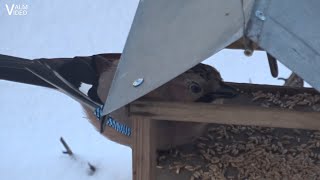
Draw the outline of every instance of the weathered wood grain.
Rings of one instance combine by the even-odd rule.
[[[133,133],[132,131],[133,139],[132,155],[133,159],[133,180],[154,180],[155,176],[156,160],[156,148],[154,144],[156,142],[153,140],[156,136],[154,129],[155,127],[154,122],[147,118],[142,117],[132,116],[133,128]]]
[[[182,121],[193,122],[217,123],[224,124],[251,125],[273,127],[291,128],[314,129],[320,129],[320,112],[311,112],[271,108],[267,108],[255,106],[227,105],[221,104],[219,105],[215,104],[195,103],[149,102],[138,101],[130,104],[130,113],[133,115],[137,115],[147,117],[151,119],[160,120]]]

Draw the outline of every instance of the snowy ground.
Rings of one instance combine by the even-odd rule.
[[[56,91],[8,82],[1,82],[0,87],[1,96],[0,111],[1,115],[0,128],[1,126],[0,137],[1,149],[0,158],[2,162],[0,165],[0,179],[8,179],[15,180],[22,179],[26,180],[43,179],[73,179],[131,179],[131,151],[130,149],[107,140],[100,135],[86,120],[78,103],[77,103],[70,98]],[[64,149],[59,139],[62,135],[76,155],[76,160],[72,159],[61,153]],[[88,162],[97,167],[96,175],[88,176]]]
[[[80,179],[93,179],[97,180],[108,179],[131,179],[131,150],[125,147],[109,141],[102,137],[86,120],[79,104],[63,94],[52,90],[26,85],[0,81],[0,152],[0,179],[22,180],[46,179],[59,180]],[[125,42],[138,1],[113,0],[81,1],[70,0],[68,1],[58,0],[47,2],[36,0],[2,0],[0,4],[0,19],[1,25],[0,34],[0,53],[28,58],[49,57],[71,57],[77,55],[89,55],[106,52],[121,52]],[[204,62],[215,66],[221,73],[225,80],[239,82],[249,82],[249,78],[254,83],[282,84],[284,82],[273,79],[270,74],[266,58],[264,53],[256,53],[250,58],[244,57],[242,51],[231,51],[225,50]],[[13,3],[24,3],[29,5],[28,15],[22,17],[8,16],[4,5]],[[63,136],[76,155],[76,161],[61,153],[64,149],[58,139]],[[87,161],[97,167],[97,171],[93,176],[89,176]],[[280,66],[280,76],[287,77],[290,73],[285,67]]]

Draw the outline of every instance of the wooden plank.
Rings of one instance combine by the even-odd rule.
[[[271,108],[248,106],[225,104],[221,105],[200,103],[155,102],[141,101],[135,101],[130,106],[130,113],[133,115],[138,115],[147,117],[151,119],[160,120],[185,121],[194,122],[204,122],[226,124],[248,125],[252,125],[272,127],[292,128],[313,129],[320,129],[320,112],[310,112]]]
[[[133,180],[155,180],[156,157],[156,152],[155,141],[152,139],[156,137],[154,129],[154,122],[147,118],[133,116],[129,118],[131,118],[133,123],[133,133],[132,131],[133,141],[132,151],[133,159]]]
[[[226,84],[235,88],[239,90],[240,91],[254,92],[261,91],[273,93],[277,93],[278,92],[281,94],[285,94],[292,95],[301,93],[305,93],[314,94],[312,95],[318,94],[319,96],[319,92],[313,88],[299,87],[294,87],[280,86],[274,85],[258,84],[240,83],[229,82],[225,82]]]
[[[290,102],[297,100],[297,98],[299,99],[294,106],[294,110],[301,111],[319,111],[320,101],[315,100],[320,97],[320,93],[316,90],[312,88],[291,87],[259,84],[237,83],[230,82],[226,82],[227,85],[232,87],[237,90],[236,96],[229,98],[222,98],[210,99],[208,96],[209,101],[214,104],[226,104],[246,106],[254,106],[256,107],[267,106],[275,108],[288,108]],[[265,95],[270,94],[277,97],[278,103],[274,103],[270,100],[270,96],[265,98],[256,98],[258,91]],[[139,99],[138,101],[161,101],[156,99],[151,99],[146,96]],[[305,101],[301,98],[304,97],[307,102],[301,102]]]
[[[317,99],[320,97],[320,93],[312,88],[292,87],[257,84],[233,83],[227,82],[226,84],[236,89],[238,92],[236,96],[232,98],[217,98],[210,103],[217,104],[226,104],[246,106],[257,106],[255,107],[268,106],[274,108],[288,108],[289,104],[294,101],[296,102],[294,106],[292,106],[294,110],[301,111],[319,111],[320,101],[315,99]],[[262,94],[266,95],[268,94],[273,96],[277,103],[272,102],[275,100],[271,100],[270,96],[267,98],[257,98],[257,92],[261,92],[260,96]],[[141,100],[147,100],[146,98]]]

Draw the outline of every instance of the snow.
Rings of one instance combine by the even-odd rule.
[[[126,180],[132,178],[131,149],[114,143],[101,136],[87,120],[79,104],[65,95],[54,90],[4,81],[0,81],[0,144],[0,157],[1,161],[0,168],[0,179],[18,180],[22,179],[27,180],[43,179],[54,180],[67,180],[71,179],[84,180],[121,179]],[[79,1],[71,0],[67,1],[61,0],[50,1],[32,0],[0,0],[1,41],[0,53],[28,58],[51,57],[72,57],[76,55],[90,55],[98,53],[115,52],[122,52],[123,47],[139,0],[113,0]],[[253,83],[283,84],[284,83],[271,77],[265,53],[256,51],[253,56],[249,58],[244,56],[242,51],[235,51],[225,50],[210,58],[204,62],[213,65],[219,70],[226,81],[247,82],[251,79]],[[24,16],[10,16],[6,13],[5,4],[22,3],[29,4],[28,15]],[[60,136],[64,138],[75,154],[75,160],[63,154],[64,148],[59,141]],[[92,176],[88,175],[88,162],[97,167],[97,171]],[[280,76],[285,77],[289,76],[290,71],[280,64]]]
[[[88,95],[88,92],[93,85],[88,84],[81,82],[79,89],[80,91],[86,95]]]
[[[107,140],[98,133],[84,117],[85,117],[79,104],[63,94],[56,91],[27,85],[15,84],[11,82],[1,82],[1,96],[0,111],[2,115],[0,123],[1,130],[0,134],[1,150],[0,158],[3,160],[0,166],[0,178],[3,179],[39,179],[57,179],[89,179],[95,177],[95,179],[131,179],[131,151],[129,148],[119,145]],[[59,140],[62,135],[78,158],[74,160],[61,152],[65,150]],[[97,171],[92,177],[88,175],[88,162],[97,167]]]

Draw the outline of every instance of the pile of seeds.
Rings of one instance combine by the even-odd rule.
[[[199,137],[191,144],[175,148],[168,151],[159,153],[157,167],[161,170],[168,170],[172,173],[176,174],[187,173],[190,180],[201,179],[205,180],[222,179],[288,179],[292,180],[297,179],[320,179],[320,131],[312,131],[292,129],[254,127],[244,126],[212,125],[208,130],[205,136]]]
[[[257,91],[259,92],[253,92],[252,94],[253,98],[252,101],[256,101],[261,100],[264,102],[260,105],[267,107],[274,106],[279,106],[277,107],[292,109],[296,106],[311,106],[314,111],[320,111],[320,95],[314,95],[307,93],[300,94],[296,94],[291,96],[287,95],[280,95],[280,93],[265,93],[261,91]]]

